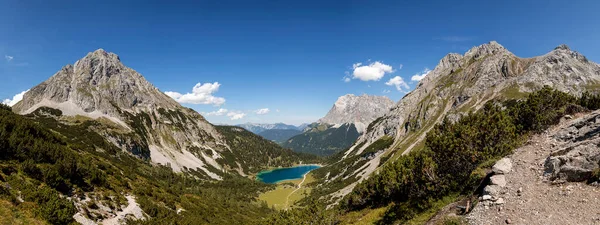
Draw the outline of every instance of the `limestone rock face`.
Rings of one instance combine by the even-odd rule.
[[[26,93],[22,101],[15,105],[14,110],[20,113],[28,113],[41,106],[53,104],[68,103],[79,108],[86,113],[97,111],[104,114],[113,115],[118,114],[117,108],[124,110],[146,109],[153,107],[172,108],[179,107],[178,103],[161,92],[134,70],[123,65],[116,54],[99,49],[88,54],[73,65],[68,65],[64,67],[50,78]]]
[[[557,140],[563,142],[546,160],[544,164],[545,176],[552,180],[561,180],[575,182],[586,181],[592,177],[594,171],[600,168],[600,138],[598,135],[600,132],[600,111],[596,111],[587,116],[574,121],[572,125],[557,131],[553,137]]]
[[[359,133],[363,133],[365,130],[368,124],[389,111],[394,102],[386,96],[377,96],[365,95],[357,96],[352,94],[348,94],[338,98],[334,105],[326,115],[317,122],[335,125],[348,123],[351,124],[355,124]]]

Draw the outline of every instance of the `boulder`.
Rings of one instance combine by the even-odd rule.
[[[490,177],[490,184],[494,185],[498,185],[500,187],[505,187],[507,182],[504,175],[500,174],[501,175],[494,175]]]
[[[492,167],[493,172],[496,174],[504,174],[509,173],[512,169],[512,163],[510,159],[508,158],[504,158],[500,160]]]
[[[593,174],[593,171],[599,168],[600,156],[600,149],[596,143],[575,143],[575,144],[554,152],[545,160],[544,167],[544,175],[550,179],[548,180],[559,180],[573,182],[579,182],[589,180]]]
[[[488,195],[483,195],[482,199],[483,201],[487,201],[492,199],[492,196]]]
[[[488,185],[484,188],[483,192],[484,196],[487,195],[494,196],[494,197],[499,195],[500,193],[501,187],[497,185]]]

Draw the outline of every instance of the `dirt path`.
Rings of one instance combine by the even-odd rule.
[[[551,136],[560,129],[569,125],[573,121],[567,121],[542,134],[536,135],[530,139],[526,145],[516,150],[514,154],[510,156],[513,164],[512,172],[506,174],[507,185],[501,192],[500,197],[504,199],[505,203],[501,205],[485,206],[479,203],[467,217],[470,224],[595,224],[600,224],[600,188],[582,183],[574,183],[552,184],[543,177],[544,161],[556,147],[562,144]]]
[[[286,200],[285,206],[284,207],[287,211],[289,203],[289,197],[301,188],[301,186],[304,182],[305,181],[308,174],[307,172],[305,175],[304,173],[303,179],[297,186],[297,188],[293,191],[287,195]]]

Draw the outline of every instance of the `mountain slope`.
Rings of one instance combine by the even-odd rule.
[[[10,108],[0,104],[0,175],[0,204],[4,210],[0,210],[0,220],[12,224],[21,221],[27,224],[70,224],[76,221],[85,224],[122,224],[142,219],[144,224],[163,224],[167,223],[190,224],[261,224],[264,217],[275,212],[269,208],[256,202],[257,194],[273,187],[252,180],[229,174],[223,174],[224,181],[206,181],[198,178],[207,175],[200,172],[176,173],[170,168],[163,166],[157,166],[141,160],[111,144],[86,125],[99,122],[92,120],[69,123],[56,122],[49,113],[57,113],[56,109],[42,108],[26,117],[12,113]],[[244,130],[253,138],[261,138]]]
[[[403,154],[422,146],[425,135],[432,127],[446,117],[451,120],[455,120],[470,110],[478,109],[491,99],[510,99],[521,98],[545,85],[570,93],[579,94],[585,90],[595,89],[600,82],[600,66],[587,60],[584,56],[562,45],[545,55],[532,58],[519,58],[495,41],[473,48],[463,55],[452,53],[442,58],[434,70],[417,85],[416,89],[405,96],[386,114],[369,125],[365,132],[350,149],[339,155],[335,166],[326,167],[317,172],[327,183],[321,187],[321,194],[329,194],[330,199],[337,200],[349,193],[355,185],[365,179],[387,161],[393,161]],[[393,141],[388,145],[377,145],[390,137]]]
[[[190,109],[183,107],[148,82],[143,76],[132,69],[124,66],[116,54],[99,49],[88,54],[73,65],[67,65],[49,79],[34,87],[12,109],[19,114],[30,114],[41,108],[57,109],[59,113],[52,114],[44,113],[60,123],[70,123],[90,120],[97,121],[89,127],[112,144],[142,159],[151,161],[156,164],[168,165],[175,171],[188,171],[193,170],[212,179],[222,179],[223,174],[230,172],[245,174],[256,171],[256,166],[244,165],[251,158],[244,158],[247,154],[229,154],[238,150],[227,144],[235,141],[226,138],[212,125],[205,120],[200,114]],[[259,167],[281,166],[300,161],[298,156],[288,154],[280,147],[272,157],[283,157],[274,164],[265,163]],[[249,172],[239,168],[252,168]]]
[[[290,138],[282,144],[284,147],[289,148],[297,152],[308,153],[323,156],[331,155],[336,153],[351,146],[360,135],[355,125],[350,123],[340,124],[341,125],[320,124],[314,123],[307,128],[304,132]]]
[[[301,152],[315,154],[323,156],[331,155],[346,149],[352,145],[361,133],[365,131],[369,123],[386,113],[393,104],[393,101],[384,96],[372,96],[366,95],[356,96],[352,94],[348,94],[338,98],[338,99],[328,113],[316,123],[314,123],[305,128],[303,133],[295,136],[283,143],[283,146],[290,148],[297,152]]]

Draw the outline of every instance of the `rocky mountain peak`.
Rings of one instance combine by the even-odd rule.
[[[87,72],[91,72],[91,75],[102,76],[108,76],[119,73],[125,66],[121,62],[119,56],[113,53],[106,52],[104,49],[100,49],[89,53],[83,58],[77,61],[74,66],[76,75],[86,74]]]
[[[566,50],[570,51],[570,49],[566,44],[562,44],[558,46],[553,50]]]
[[[463,60],[463,55],[456,53],[449,53],[440,60],[438,65],[436,66],[435,70],[455,69],[461,67],[463,63],[462,58]]]
[[[554,62],[574,59],[584,63],[589,63],[589,61],[585,56],[580,53],[576,51],[571,50],[566,44],[561,44],[548,54],[547,55],[549,60]]]
[[[351,94],[346,95],[340,96],[326,116],[321,119],[317,122],[337,125],[347,123],[351,123],[355,124],[359,132],[363,132],[367,125],[374,120],[386,113],[395,103],[386,96],[373,96],[364,94],[359,96]]]
[[[135,111],[158,107],[167,108],[173,108],[180,107],[175,101],[167,96],[151,84],[140,74],[122,64],[118,55],[99,49],[76,61],[73,66],[69,65],[64,67],[50,78],[34,88],[24,96],[24,99],[13,108],[18,113],[29,113],[42,106],[61,109],[66,114],[77,114],[97,112],[119,118],[119,111],[123,109]]]
[[[490,41],[489,43],[483,44],[472,48],[468,51],[466,52],[464,56],[468,58],[477,59],[490,55],[500,54],[504,53],[508,53],[508,50],[501,45],[495,41]]]
[[[63,117],[76,116],[81,116],[102,121],[109,120],[120,126],[115,126],[118,132],[102,129],[102,135],[114,144],[124,150],[143,157],[149,157],[153,162],[165,165],[170,165],[176,171],[180,171],[184,168],[198,168],[205,171],[208,176],[215,179],[221,178],[206,169],[206,163],[214,163],[216,168],[221,169],[212,156],[217,157],[217,151],[209,155],[201,154],[197,149],[210,149],[221,150],[227,148],[217,130],[195,111],[181,106],[174,100],[162,92],[134,70],[122,64],[118,55],[100,49],[89,53],[72,65],[65,66],[46,81],[34,87],[24,95],[23,100],[15,105],[12,110],[20,114],[29,114],[42,107],[46,107],[60,110]]]

